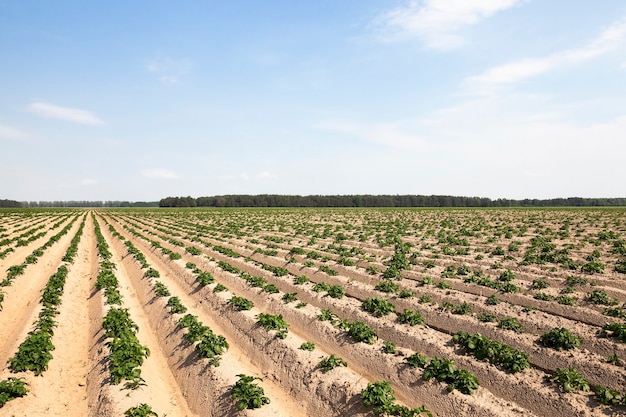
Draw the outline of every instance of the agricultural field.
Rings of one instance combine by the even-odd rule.
[[[553,416],[626,416],[626,209],[575,209],[316,209],[98,210],[0,211],[0,416]]]

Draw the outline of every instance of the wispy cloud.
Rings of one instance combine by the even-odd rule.
[[[79,185],[84,186],[90,186],[97,185],[98,183],[98,181],[92,178],[85,178],[79,181]]]
[[[499,12],[521,4],[528,0],[412,0],[383,14],[376,19],[375,24],[382,28],[382,38],[389,41],[395,41],[416,38],[421,40],[429,47],[439,49],[449,49],[461,45],[465,40],[456,32],[465,26],[475,24]]]
[[[477,76],[470,77],[466,80],[473,86],[483,89],[505,84],[515,83],[550,71],[558,68],[590,60],[607,53],[617,47],[626,37],[626,21],[621,21],[604,30],[599,36],[588,44],[584,46],[559,52],[541,58],[529,58],[494,67]]]
[[[159,81],[164,84],[177,84],[181,82],[183,77],[189,74],[192,68],[192,64],[190,60],[186,59],[181,59],[175,60],[168,57],[164,57],[153,60],[148,63],[146,68],[149,72],[154,73],[158,76]]]
[[[264,179],[268,179],[275,178],[276,176],[268,171],[264,171],[257,174],[257,178]]]
[[[94,125],[101,125],[105,124],[102,120],[92,113],[86,110],[64,107],[40,101],[35,101],[30,104],[27,109],[31,112],[44,117],[68,121],[81,124]]]
[[[163,168],[155,168],[151,169],[145,169],[140,172],[143,177],[157,179],[177,179],[181,177],[178,174],[171,170]]]
[[[343,122],[332,121],[319,124],[316,126],[321,129],[349,135],[356,138],[388,147],[408,150],[423,149],[426,145],[425,141],[419,135],[412,133],[407,133],[411,128],[398,123],[389,122],[387,123],[365,123]]]
[[[20,140],[29,139],[30,135],[18,129],[8,126],[4,125],[0,125],[0,139],[15,140]]]

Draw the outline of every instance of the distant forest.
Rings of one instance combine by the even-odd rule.
[[[170,197],[164,198],[159,201],[147,202],[112,201],[40,201],[22,202],[0,198],[0,208],[119,208],[142,207],[259,207],[308,207],[313,208],[322,207],[460,207],[609,207],[626,206],[626,198],[582,198],[578,197],[547,199],[525,199],[521,200],[503,199],[492,200],[488,198],[435,195],[428,196],[422,195],[311,195],[307,196],[265,194],[261,195],[229,195],[193,198],[189,196],[185,197]]]
[[[312,195],[308,196],[263,194],[265,195],[228,195],[196,198],[190,197],[169,197],[159,200],[159,207],[313,207],[448,207],[589,207],[626,206],[626,198],[582,198],[578,197],[547,199],[528,199],[520,200],[502,199],[492,200],[488,198],[435,195],[428,196],[420,195]]]

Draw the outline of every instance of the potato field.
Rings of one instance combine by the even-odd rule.
[[[626,208],[578,209],[178,209],[28,210],[0,211],[0,416],[316,416],[626,416]]]

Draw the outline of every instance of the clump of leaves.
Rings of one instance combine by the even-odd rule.
[[[255,304],[251,301],[243,297],[237,296],[234,295],[228,302],[228,304],[232,305],[236,310],[240,311],[249,310],[253,308]]]
[[[348,324],[347,334],[355,341],[358,342],[363,342],[367,344],[373,344],[378,337],[374,331],[366,324],[360,321],[356,321]]]
[[[590,391],[590,384],[576,368],[557,368],[553,375],[546,377],[550,381],[559,384],[561,388],[564,392],[581,391]]]
[[[21,397],[25,396],[28,392],[27,385],[21,378],[10,377],[0,382],[0,409],[9,401],[15,398]]]
[[[362,302],[362,308],[366,311],[372,314],[377,317],[382,317],[396,310],[393,304],[384,298],[375,297],[373,298],[367,299]]]
[[[161,282],[158,281],[154,283],[155,291],[155,295],[159,297],[167,297],[171,295],[171,294],[167,287]]]
[[[337,367],[342,366],[347,366],[347,362],[341,358],[332,354],[329,356],[324,358],[318,363],[318,367],[321,368],[322,372],[325,373]]]
[[[470,353],[478,359],[481,360],[487,359],[491,364],[499,365],[506,371],[510,373],[516,373],[530,367],[528,360],[528,355],[522,351],[510,347],[498,341],[493,340],[478,334],[470,334],[466,332],[458,332],[453,337],[453,342],[462,346],[466,352]]]
[[[513,331],[517,333],[522,333],[526,330],[524,330],[524,326],[515,318],[511,317],[504,317],[499,321],[498,328],[500,328]]]
[[[375,285],[374,289],[382,292],[389,293],[394,293],[398,291],[399,289],[399,285],[394,282],[390,279],[385,279]]]
[[[312,342],[303,342],[299,348],[299,349],[307,351],[313,351],[315,348],[315,344]]]
[[[479,384],[477,379],[470,371],[457,368],[453,360],[433,358],[426,367],[422,376],[423,380],[427,381],[433,378],[440,382],[444,382],[448,383],[447,390],[450,392],[456,389],[465,394],[470,395],[478,388]]]
[[[397,322],[404,324],[409,324],[410,326],[421,325],[425,324],[425,321],[422,316],[420,312],[416,310],[415,311],[407,309],[403,309],[405,310],[397,315]]]
[[[178,296],[173,296],[168,299],[167,305],[170,309],[171,314],[182,314],[186,312],[187,308],[182,304]]]
[[[129,408],[124,412],[124,416],[129,417],[147,417],[149,416],[158,417],[158,414],[152,410],[152,407],[144,403],[142,403],[137,406]]]
[[[626,324],[620,323],[611,323],[609,324],[605,324],[599,332],[598,334],[603,337],[612,337],[616,338],[625,343],[626,343]]]
[[[556,350],[571,350],[582,344],[582,338],[578,335],[571,332],[565,327],[556,328],[542,335],[539,340],[544,346],[552,348]]]
[[[237,401],[237,408],[241,411],[245,409],[254,409],[259,408],[266,404],[270,404],[270,399],[266,396],[265,396],[263,388],[254,383],[255,380],[261,380],[261,378],[249,376],[244,374],[238,374],[239,379],[234,386],[231,393],[233,399]]]
[[[489,305],[496,305],[500,303],[501,301],[495,294],[490,296],[486,299],[486,304]]]
[[[390,341],[383,341],[382,348],[382,352],[388,354],[394,354],[396,351],[396,346],[394,342]]]
[[[409,356],[404,359],[404,363],[405,362],[414,367],[423,369],[424,368],[430,363],[430,359],[427,357],[418,353],[414,353],[414,354]]]
[[[618,304],[618,301],[610,297],[605,291],[601,290],[594,290],[588,294],[586,300],[594,304],[599,305],[603,305],[610,306]]]

